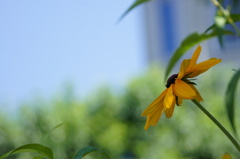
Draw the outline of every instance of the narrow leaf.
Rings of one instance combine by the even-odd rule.
[[[0,156],[0,159],[4,159],[4,158],[8,157],[11,152],[10,150],[10,152],[3,154],[5,155]]]
[[[231,14],[230,17],[232,18],[233,22],[237,22],[240,21],[240,14]]]
[[[216,31],[217,31],[217,35],[218,41],[222,49],[223,47],[224,49],[223,36],[223,29],[221,28],[217,28]]]
[[[150,1],[152,0],[136,0],[122,15],[119,20],[119,21],[123,19],[128,13],[136,7],[143,3],[145,3]]]
[[[45,136],[46,137],[44,137],[40,140],[43,141],[47,139],[51,134],[54,130],[62,126],[64,123],[61,123],[57,125],[50,130]]]
[[[110,158],[106,153],[101,150],[98,149],[94,147],[88,146],[90,147],[86,147],[82,149],[79,151],[78,152],[75,156],[74,159],[81,159],[88,154],[92,152],[99,152],[103,154],[106,158],[110,159]]]
[[[204,33],[205,33],[205,34],[211,30],[216,29],[216,24],[214,24],[212,25],[206,29]]]
[[[53,154],[51,149],[45,146],[38,144],[28,144],[21,146],[7,153],[0,157],[0,159],[2,159],[11,155],[22,152],[35,152],[46,158],[51,159],[53,159]]]
[[[236,134],[236,131],[234,119],[234,112],[235,102],[234,104],[236,90],[237,84],[239,80],[240,76],[240,69],[237,71],[236,71],[229,83],[227,89],[225,97],[225,104],[227,112],[228,117],[232,128],[235,134]]]

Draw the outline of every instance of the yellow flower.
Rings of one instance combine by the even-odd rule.
[[[227,153],[225,153],[222,157],[222,159],[232,159],[232,157]]]
[[[200,94],[194,85],[197,85],[188,78],[193,78],[206,71],[210,68],[217,64],[221,62],[221,59],[212,58],[203,62],[196,64],[197,61],[201,51],[201,46],[198,46],[194,52],[191,59],[186,59],[182,62],[179,73],[178,74],[174,74],[167,80],[166,89],[161,93],[159,97],[152,102],[145,110],[142,114],[142,116],[147,116],[146,124],[145,125],[144,129],[147,130],[151,125],[155,127],[161,115],[163,110],[167,118],[171,118],[172,117],[175,105],[176,103],[179,107],[182,103],[182,99],[195,99],[199,102],[203,100]]]

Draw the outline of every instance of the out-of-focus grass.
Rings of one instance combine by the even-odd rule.
[[[150,71],[130,81],[123,93],[112,93],[111,88],[105,88],[98,90],[94,93],[90,94],[88,100],[81,101],[66,94],[67,97],[53,97],[51,101],[25,104],[18,113],[16,120],[12,120],[1,115],[0,132],[0,155],[18,146],[28,143],[40,143],[52,148],[56,159],[61,159],[72,158],[77,151],[86,146],[94,146],[107,152],[111,158],[127,159],[134,158],[143,159],[147,158],[156,159],[160,158],[179,159],[188,159],[192,158],[201,159],[206,159],[221,158],[222,152],[237,153],[234,148],[228,140],[208,118],[202,113],[198,109],[191,101],[184,101],[181,107],[176,107],[172,118],[167,120],[163,114],[156,127],[150,127],[148,131],[144,131],[145,118],[141,117],[141,113],[165,88],[163,79],[164,71],[153,67]],[[224,106],[224,94],[229,80],[232,74],[231,69],[227,70],[225,66],[211,70],[199,77],[196,82],[198,88],[204,99],[203,105],[221,122],[230,130]],[[99,158],[99,153],[93,153],[85,158]],[[23,155],[15,156],[13,158],[25,159],[28,158],[28,153]],[[63,125],[51,131],[54,127],[62,122]],[[236,117],[236,123],[239,123],[239,117]],[[239,99],[236,103],[240,103]],[[31,105],[39,105],[33,107]],[[73,96],[76,95],[69,93]]]

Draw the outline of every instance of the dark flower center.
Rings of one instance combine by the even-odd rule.
[[[171,84],[174,84],[176,79],[178,75],[179,74],[174,74],[168,78],[167,82],[166,87],[169,88]]]

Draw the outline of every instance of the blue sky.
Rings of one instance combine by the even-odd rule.
[[[12,109],[18,106],[21,102],[29,100],[35,96],[50,97],[62,90],[64,84],[71,83],[75,86],[76,93],[80,96],[84,96],[96,88],[104,84],[108,84],[114,87],[122,87],[132,77],[142,72],[146,65],[145,60],[144,31],[141,6],[134,10],[124,18],[121,22],[117,24],[117,20],[121,15],[133,2],[128,0],[74,0],[70,1],[58,0],[43,0],[39,1],[21,0],[17,0],[7,1],[0,1],[0,71],[1,77],[0,88],[0,103],[2,106],[7,105]]]

